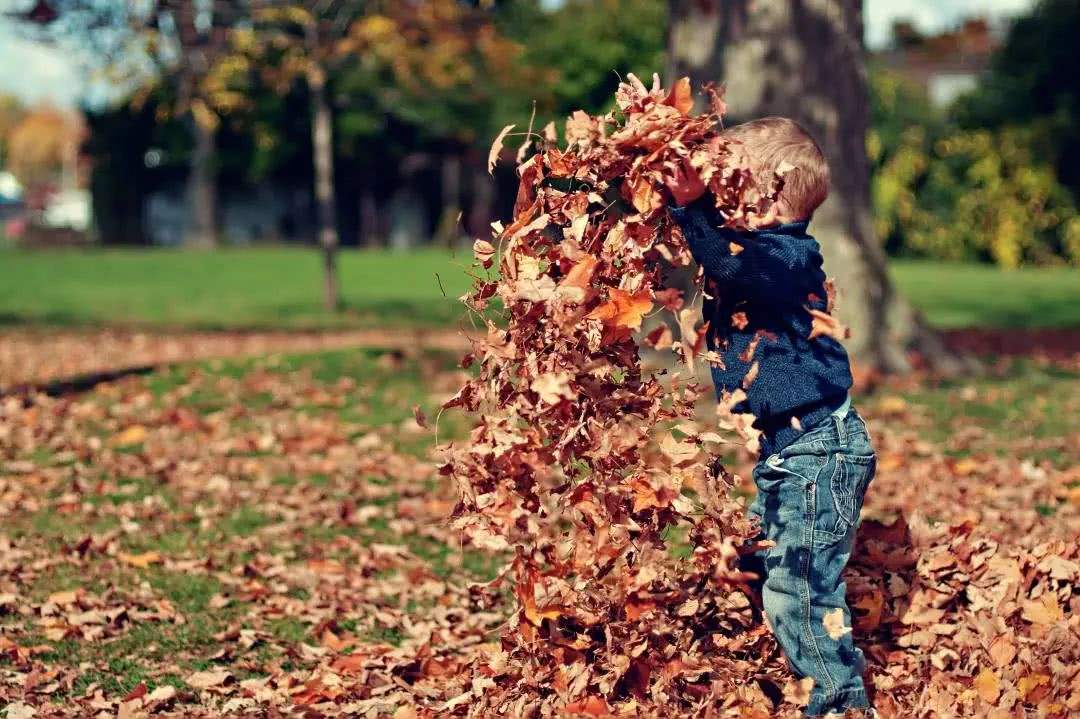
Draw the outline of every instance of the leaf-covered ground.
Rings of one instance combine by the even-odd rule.
[[[327,353],[183,365],[98,386],[90,392],[58,398],[11,396],[0,400],[0,703],[9,717],[258,716],[442,716],[462,708],[461,666],[479,653],[494,651],[507,612],[468,585],[494,576],[500,561],[461,547],[444,522],[452,507],[451,490],[434,474],[433,440],[463,435],[466,418],[434,410],[463,380],[453,354],[413,351],[340,350]],[[938,384],[915,380],[881,389],[863,402],[880,453],[879,476],[869,491],[861,551],[848,588],[856,610],[856,637],[871,659],[870,682],[884,716],[1067,716],[1080,710],[1077,540],[1080,535],[1080,364],[1011,361],[984,379]],[[765,668],[740,698],[745,716],[773,716],[798,694],[773,680],[783,672],[776,651],[766,657],[742,657]],[[430,430],[416,424],[415,405],[428,413]],[[739,637],[728,643],[737,658]]]

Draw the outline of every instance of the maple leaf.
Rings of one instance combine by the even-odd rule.
[[[617,288],[610,288],[608,293],[609,299],[595,309],[587,316],[591,319],[597,319],[616,328],[640,329],[642,320],[653,308],[652,294],[647,290],[632,294]]]
[[[654,292],[654,298],[668,310],[672,312],[677,312],[684,307],[683,290],[676,288],[667,288]]]
[[[628,184],[631,203],[637,211],[644,214],[649,213],[665,205],[662,195],[647,176],[640,176]]]

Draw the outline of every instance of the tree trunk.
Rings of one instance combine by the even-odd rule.
[[[209,248],[216,246],[218,238],[217,215],[217,194],[215,170],[216,154],[215,139],[216,129],[211,122],[199,118],[197,113],[191,112],[189,122],[194,142],[187,183],[187,202],[190,221],[188,226],[185,244],[196,247]]]
[[[858,363],[887,373],[910,370],[912,349],[938,370],[955,371],[959,362],[896,291],[888,275],[886,256],[874,234],[871,218],[869,166],[864,146],[870,117],[863,35],[862,2],[854,0],[669,0],[669,80],[687,74],[695,85],[708,81],[724,81],[731,121],[738,122],[769,115],[783,115],[798,121],[817,139],[830,164],[832,180],[831,196],[815,215],[810,229],[823,246],[827,272],[835,278],[839,291],[838,314],[853,330],[849,349]]]
[[[359,216],[359,230],[358,244],[362,247],[378,247],[384,245],[378,205],[370,179],[370,174],[366,173],[366,177],[362,181],[358,206]]]
[[[435,235],[435,243],[448,248],[453,246],[461,234],[460,220],[461,214],[461,178],[462,170],[461,155],[452,151],[442,156],[440,184],[442,199],[442,208]]]
[[[473,197],[469,214],[468,227],[471,238],[489,239],[492,231],[490,225],[494,216],[495,190],[495,183],[482,165],[475,161],[470,163],[470,169]]]
[[[337,311],[340,306],[337,260],[339,241],[336,223],[336,208],[334,182],[332,120],[331,110],[326,93],[326,76],[323,68],[313,63],[308,73],[308,81],[312,105],[312,140],[315,178],[315,195],[317,207],[318,235],[324,262],[324,301],[327,311]]]

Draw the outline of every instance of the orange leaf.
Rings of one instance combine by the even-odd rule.
[[[994,639],[988,648],[988,652],[995,666],[999,667],[1003,667],[1012,662],[1018,652],[1015,644],[1007,635],[1003,634]]]
[[[1025,701],[1030,701],[1031,696],[1039,687],[1046,686],[1049,682],[1049,676],[1042,674],[1032,674],[1021,678],[1017,682],[1017,687]]]
[[[646,614],[656,609],[656,603],[649,600],[642,600],[631,597],[628,600],[624,608],[628,620],[632,621],[636,621]]]
[[[582,289],[588,288],[599,262],[598,258],[591,254],[587,254],[574,265],[563,279],[559,283],[559,287],[572,287]]]
[[[997,699],[1000,693],[1000,682],[998,677],[991,669],[983,669],[975,678],[974,683],[974,687],[981,698],[988,703],[993,704]]]
[[[657,350],[662,350],[672,346],[673,342],[673,335],[669,327],[665,324],[657,327],[646,336],[646,343],[650,346]]]
[[[1022,618],[1036,625],[1052,625],[1064,620],[1064,614],[1056,599],[1051,594],[1043,594],[1039,599],[1023,602]]]
[[[132,566],[139,568],[147,568],[152,564],[163,562],[161,555],[155,551],[151,551],[140,554],[128,554],[122,553],[118,555],[121,561]]]
[[[580,715],[592,717],[603,717],[611,715],[611,711],[605,699],[597,696],[588,696],[588,697],[566,705],[564,709],[564,713],[572,715]]]
[[[354,653],[336,658],[330,667],[336,672],[344,674],[358,674],[363,670],[367,660],[366,656],[361,653]]]
[[[109,442],[110,446],[128,446],[138,444],[144,441],[147,436],[147,430],[144,426],[136,424],[129,427],[111,438]]]
[[[671,106],[678,110],[682,115],[688,115],[693,108],[694,103],[690,80],[688,77],[682,77],[674,83],[668,95],[664,100],[664,104]]]
[[[122,700],[124,702],[128,702],[143,697],[149,692],[145,682],[141,682],[133,688]]]
[[[609,300],[592,311],[588,317],[592,319],[598,319],[612,326],[622,328],[640,329],[643,317],[652,309],[653,304],[650,293],[646,291],[632,294],[617,288],[610,288],[609,293]]]
[[[652,211],[662,206],[664,201],[660,194],[649,179],[643,176],[639,176],[635,182],[630,186],[631,195],[630,199],[635,209],[639,212],[644,214]]]

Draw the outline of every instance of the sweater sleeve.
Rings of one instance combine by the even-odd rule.
[[[704,270],[706,275],[722,285],[728,285],[741,282],[743,260],[739,254],[733,254],[730,250],[730,243],[724,240],[701,208],[694,206],[670,208],[671,213],[680,226],[687,241],[693,257]]]
[[[778,244],[768,241],[764,233],[742,233],[726,232],[716,228],[707,213],[696,205],[685,208],[672,208],[671,213],[682,229],[694,258],[702,267],[707,276],[714,280],[722,287],[732,287],[748,299],[766,301],[771,304],[798,306],[806,303],[805,282],[815,269],[811,252],[800,244],[790,243]]]

